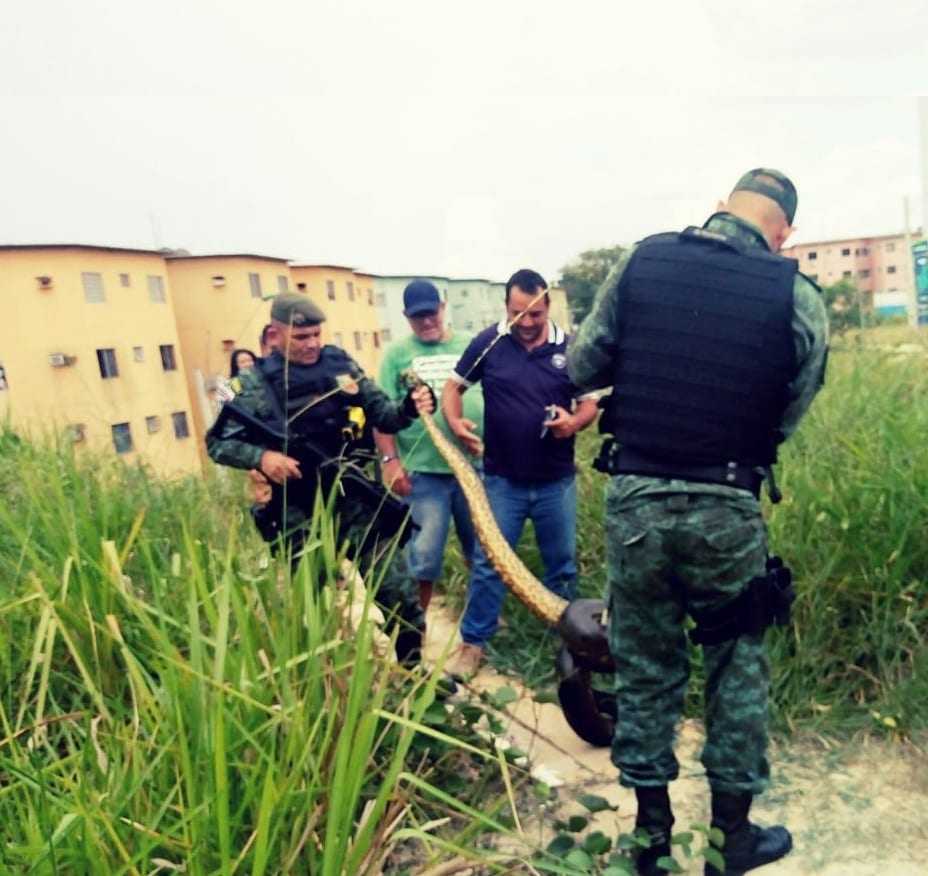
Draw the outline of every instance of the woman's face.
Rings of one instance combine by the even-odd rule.
[[[249,369],[253,367],[255,363],[254,357],[250,353],[244,352],[239,352],[236,357],[236,366],[240,371]]]

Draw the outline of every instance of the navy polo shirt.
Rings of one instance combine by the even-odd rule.
[[[548,342],[528,352],[509,332],[506,320],[477,334],[456,365],[452,378],[466,386],[481,382],[484,396],[484,472],[523,482],[551,481],[572,475],[574,471],[574,437],[556,440],[550,432],[541,438],[546,406],[556,404],[570,411],[578,391],[568,378],[566,354],[568,335],[549,320]],[[480,358],[492,343],[492,349]]]

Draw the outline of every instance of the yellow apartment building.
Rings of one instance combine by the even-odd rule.
[[[201,441],[218,411],[215,395],[217,378],[229,376],[231,351],[238,348],[248,349],[259,355],[259,340],[262,329],[269,322],[270,298],[293,288],[290,269],[285,259],[251,254],[223,255],[170,255],[165,258],[172,291],[177,330],[186,367],[186,378],[193,409],[193,418],[201,452],[206,453]]]
[[[170,476],[201,471],[184,372],[185,364],[174,317],[172,292],[163,255],[154,251],[69,244],[0,246],[0,298],[5,304],[0,326],[0,417],[18,431],[38,437],[59,430],[79,447],[112,448],[126,461],[143,461],[160,474]]]
[[[379,371],[383,350],[379,312],[375,304],[374,277],[344,266],[303,264],[291,262],[290,269],[296,289],[307,293],[325,312],[327,319],[323,326],[323,341],[342,347],[360,364],[367,374],[375,378]]]

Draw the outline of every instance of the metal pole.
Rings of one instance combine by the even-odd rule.
[[[909,198],[905,195],[903,199],[904,221],[904,231],[905,267],[907,278],[911,288],[907,308],[908,321],[911,327],[918,327],[918,302],[911,234],[910,219]]]

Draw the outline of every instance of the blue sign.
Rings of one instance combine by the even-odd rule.
[[[928,239],[912,244],[912,252],[914,267],[914,276],[918,318],[917,321],[919,325],[928,325]]]

